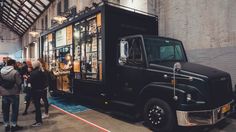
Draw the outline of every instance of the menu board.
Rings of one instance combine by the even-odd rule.
[[[47,36],[48,42],[50,42],[52,41],[52,33],[48,34],[48,38]]]
[[[78,60],[74,61],[74,67],[73,65],[74,69],[74,72],[80,72],[80,61],[76,61]]]
[[[96,23],[97,21],[97,25],[99,28],[102,24],[101,20],[102,22],[101,18],[102,20],[101,15],[101,13],[99,13],[98,15],[97,13],[96,19],[97,17]]]
[[[64,28],[56,32],[56,47],[65,46],[66,44],[66,28]]]
[[[73,44],[72,43],[72,25],[67,27],[66,28],[66,39],[67,45]]]

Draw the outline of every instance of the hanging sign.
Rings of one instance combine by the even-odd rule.
[[[67,27],[66,30],[66,41],[67,45],[68,45],[72,44],[72,25],[71,25]]]
[[[65,46],[66,44],[66,28],[64,28],[56,32],[56,47]]]
[[[52,33],[48,34],[47,38],[49,43],[50,42],[52,41]]]
[[[96,15],[97,21],[97,27],[100,27],[102,24],[102,20],[101,13],[100,13]]]

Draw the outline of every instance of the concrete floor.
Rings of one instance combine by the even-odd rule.
[[[110,112],[103,113],[105,111],[89,109],[87,111],[76,113],[74,115],[64,112],[53,106],[50,106],[50,117],[43,120],[43,126],[35,128],[30,125],[34,123],[34,113],[32,113],[33,109],[34,109],[32,104],[29,109],[28,115],[22,116],[23,109],[24,109],[23,97],[21,94],[20,108],[18,124],[24,127],[23,132],[36,132],[34,131],[41,132],[73,132],[77,131],[82,132],[98,132],[102,131],[121,132],[150,132],[150,130],[143,126],[143,122],[138,122],[132,121],[125,117],[115,114],[110,114]],[[236,118],[231,117],[210,128],[193,128],[184,130],[181,128],[175,131],[198,132],[235,132],[236,126]],[[0,125],[0,132],[4,131],[3,125]],[[2,115],[0,115],[0,120],[2,120]],[[1,105],[1,99],[0,101],[0,107]],[[42,109],[43,112],[43,106]]]

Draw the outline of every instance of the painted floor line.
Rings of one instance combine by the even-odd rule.
[[[52,104],[51,103],[52,108],[53,106],[54,108],[59,110],[62,111],[62,112],[67,114],[73,117],[86,123],[101,130],[105,132],[110,132],[110,131],[102,127],[97,125],[82,118],[74,114],[68,112]]]

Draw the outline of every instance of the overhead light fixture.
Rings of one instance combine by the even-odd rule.
[[[67,20],[67,18],[63,16],[57,16],[53,17],[53,20],[57,21],[60,25],[61,24],[66,20]]]
[[[30,32],[29,31],[29,35],[33,36],[31,37],[36,37],[40,35],[40,32],[38,31],[44,31],[44,29],[40,29],[32,28]]]
[[[94,2],[91,4],[95,7],[99,6],[98,5],[98,4]]]
[[[35,37],[39,35],[39,32],[35,31],[30,31],[29,34],[33,37]]]

